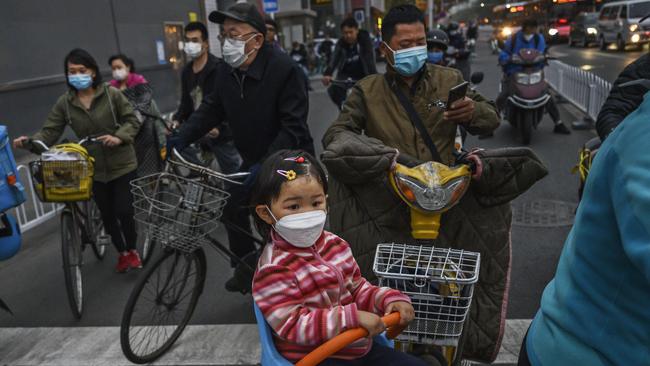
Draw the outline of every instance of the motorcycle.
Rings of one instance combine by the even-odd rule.
[[[539,64],[545,64],[547,60],[547,56],[535,49],[521,49],[518,53],[513,55],[508,64],[520,65],[524,68],[510,76],[508,81],[511,93],[507,100],[507,105],[505,108],[505,118],[518,130],[524,145],[530,144],[533,129],[536,129],[544,114],[546,105],[551,97],[548,90],[548,86],[545,80],[543,70]]]
[[[445,60],[448,67],[454,68],[458,70],[462,73],[464,79],[467,80],[470,78],[471,71],[471,67],[469,58],[471,53],[465,48],[460,49],[453,46],[449,46],[445,53]]]
[[[469,38],[467,42],[467,47],[470,53],[474,53],[475,51],[476,43],[476,39],[474,38]]]

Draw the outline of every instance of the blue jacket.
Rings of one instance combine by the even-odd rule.
[[[507,64],[513,54],[517,54],[521,49],[528,48],[536,49],[542,53],[546,51],[546,46],[544,38],[540,33],[536,34],[530,41],[526,41],[522,31],[518,31],[507,40],[499,56],[499,64],[503,66],[504,72],[508,75],[521,70],[523,68],[518,65]],[[542,68],[544,64],[540,63],[539,67]],[[514,38],[514,48],[512,44]],[[537,45],[536,42],[536,37],[537,39]]]
[[[650,137],[650,93],[647,93],[640,107],[626,118],[605,141],[598,153],[589,175],[573,228],[567,239],[559,261],[555,277],[546,287],[541,300],[541,306],[532,323],[527,339],[528,355],[532,365],[574,366],[581,365],[597,366],[604,365],[647,365],[650,361],[650,151],[646,148]]]

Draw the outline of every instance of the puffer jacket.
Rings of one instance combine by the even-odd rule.
[[[376,75],[364,79],[354,87],[339,118],[326,133],[323,141],[325,150],[321,157],[330,174],[329,206],[330,210],[330,229],[349,242],[364,277],[373,279],[372,264],[376,245],[385,242],[412,243],[409,210],[393,191],[388,181],[388,172],[398,149],[401,163],[412,165],[431,160],[431,156],[392,92],[383,90],[380,81],[375,79],[384,76]],[[510,268],[510,243],[511,209],[508,203],[548,173],[542,163],[529,149],[505,149],[478,153],[484,162],[482,180],[473,183],[459,204],[442,216],[440,234],[434,244],[441,247],[459,248],[482,253],[481,269],[468,324],[464,332],[466,339],[463,354],[465,358],[491,363],[497,356],[504,331]],[[426,110],[426,102],[437,95],[445,94],[461,77],[457,71],[436,66],[429,69],[423,85],[415,85],[414,91],[430,91],[433,95],[416,95],[414,104],[437,146],[444,163],[452,166],[455,160],[452,153],[455,131],[441,120],[441,114]],[[471,92],[470,96],[477,102],[475,117],[466,127],[470,134],[493,130],[498,124],[493,106],[479,95]],[[349,128],[354,124],[360,128]]]
[[[627,66],[625,68],[614,82],[609,95],[598,115],[596,123],[596,127],[599,137],[604,141],[607,137],[625,118],[628,115],[639,107],[643,101],[647,91],[643,86],[633,86],[621,89],[620,85],[627,82],[642,79],[650,79],[650,54],[647,53]]]

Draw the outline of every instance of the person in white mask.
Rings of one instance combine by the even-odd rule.
[[[371,338],[381,333],[385,328],[380,316],[399,311],[401,325],[407,325],[415,316],[409,297],[392,288],[375,286],[362,277],[349,245],[342,239],[334,234],[324,230],[327,214],[327,178],[323,169],[313,156],[303,151],[282,150],[272,155],[262,164],[254,186],[251,202],[258,231],[268,242],[261,255],[253,281],[253,298],[276,335],[274,339],[276,348],[289,361],[295,362],[326,341],[348,329],[363,327],[369,332],[368,337],[343,349],[319,365],[362,365],[423,366],[428,364],[415,357],[372,342]]]
[[[223,218],[244,229],[250,229],[249,211],[241,208],[248,203],[252,181],[263,159],[281,149],[301,149],[314,152],[313,141],[307,125],[308,98],[304,75],[298,65],[287,55],[265,42],[266,27],[263,16],[254,5],[247,3],[238,3],[223,11],[213,11],[209,17],[211,22],[222,24],[223,30],[219,36],[221,42],[223,62],[218,63],[214,72],[214,87],[210,93],[205,93],[200,105],[180,127],[178,134],[168,139],[167,152],[174,148],[180,151],[216,127],[221,128],[227,120],[232,133],[234,143],[243,160],[241,170],[251,172],[251,177],[244,186],[230,187],[228,191],[231,195],[224,210]],[[241,258],[249,258],[255,251],[255,245],[251,238],[235,230],[228,230],[230,249]],[[243,280],[233,277],[224,284],[229,292],[250,292],[251,277]],[[232,267],[236,267],[237,262],[231,262]]]
[[[223,62],[209,51],[209,37],[207,28],[202,22],[190,22],[184,28],[184,51],[188,59],[188,63],[184,67],[181,74],[181,100],[177,111],[173,117],[176,124],[183,124],[198,108],[205,96],[213,92],[217,87],[216,77],[218,64]],[[207,160],[212,160],[212,155],[216,159],[223,173],[229,174],[237,172],[241,165],[241,158],[233,142],[232,133],[227,123],[221,126],[212,128],[200,141],[201,148]]]
[[[109,66],[111,67],[113,79],[110,81],[110,85],[118,89],[123,90],[134,87],[141,84],[146,84],[147,80],[141,75],[136,73],[135,64],[132,59],[123,54],[117,54],[110,57],[108,61]]]

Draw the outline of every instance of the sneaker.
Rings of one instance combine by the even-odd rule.
[[[127,256],[129,267],[133,269],[138,268],[142,268],[142,263],[139,254],[136,250],[130,250]]]
[[[119,254],[118,261],[116,268],[116,272],[120,273],[124,273],[128,271],[130,267],[129,262],[129,254]]]
[[[571,134],[571,131],[567,128],[565,124],[561,122],[560,122],[555,125],[553,132],[557,134],[564,134],[566,135]]]

